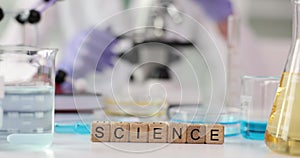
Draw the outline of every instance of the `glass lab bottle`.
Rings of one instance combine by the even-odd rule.
[[[300,0],[292,0],[292,4],[294,8],[293,23],[293,41],[288,60],[285,66],[281,79],[279,87],[278,87],[274,103],[269,120],[267,128],[265,135],[265,142],[268,147],[272,150],[276,152],[288,154],[293,155],[300,155],[300,90]]]
[[[1,46],[0,49],[0,150],[4,148],[15,148],[32,147],[37,148],[50,146],[52,142],[54,129],[54,93],[55,89],[54,74],[55,70],[54,68],[55,58],[57,51],[56,49],[39,49],[34,47],[20,46]]]

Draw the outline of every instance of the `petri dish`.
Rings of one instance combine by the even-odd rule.
[[[214,112],[208,112],[207,107],[200,105],[173,105],[168,107],[167,114],[170,122],[188,123],[195,124],[220,124],[224,125],[225,129],[224,133],[226,137],[231,136],[235,136],[240,134],[240,113],[241,109],[236,107],[224,107],[222,111],[220,112],[212,113]]]
[[[112,97],[105,97],[103,100],[102,104],[104,108],[104,112],[108,115],[113,116],[122,116],[147,117],[151,117],[164,116],[166,113],[166,109],[168,106],[167,102],[163,99],[159,98],[155,98],[147,99],[140,97],[132,99],[133,98],[122,97],[117,99]]]

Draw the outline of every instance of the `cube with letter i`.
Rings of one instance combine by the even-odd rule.
[[[148,130],[149,128],[148,123],[138,122],[133,122],[135,123],[130,123],[130,134],[129,141],[132,142],[138,142],[142,143],[141,142],[145,143],[148,142]]]

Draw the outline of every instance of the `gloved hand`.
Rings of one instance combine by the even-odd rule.
[[[216,22],[222,22],[226,20],[229,15],[233,13],[233,11],[231,3],[229,0],[193,0],[197,3],[203,6],[204,9],[206,13],[210,18]]]
[[[85,77],[89,72],[93,71],[97,71],[99,72],[108,67],[112,67],[113,65],[112,60],[115,56],[111,49],[117,42],[116,38],[109,32],[104,30],[95,29],[91,31],[85,30],[79,33],[73,38],[63,54],[62,59],[58,65],[58,70],[63,70],[66,74],[69,79],[77,79]],[[72,87],[71,83],[65,83],[61,86],[64,92],[71,92]]]

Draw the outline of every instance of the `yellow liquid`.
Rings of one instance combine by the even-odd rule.
[[[300,73],[292,73],[284,72],[281,79],[280,85],[277,91],[276,96],[267,128],[265,136],[265,141],[267,146],[273,151],[287,154],[296,155],[300,155]]]

